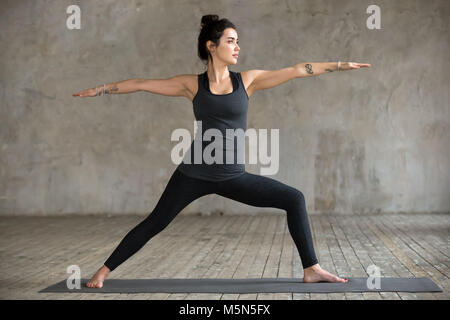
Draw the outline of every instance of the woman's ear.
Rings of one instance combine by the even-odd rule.
[[[210,52],[214,52],[214,50],[215,44],[210,40],[209,39],[206,43],[207,48]]]

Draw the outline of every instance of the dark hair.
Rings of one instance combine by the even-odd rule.
[[[208,57],[212,57],[210,53],[206,47],[206,41],[210,40],[216,45],[218,46],[221,38],[225,29],[230,28],[236,29],[235,25],[226,18],[219,19],[218,15],[204,15],[201,20],[201,29],[200,33],[198,37],[198,55],[201,60],[205,60],[206,66],[208,62]]]

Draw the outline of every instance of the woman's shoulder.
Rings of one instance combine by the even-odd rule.
[[[251,76],[250,74],[251,70],[247,70],[249,71],[244,71],[238,72],[236,73],[240,76],[248,95],[249,97],[251,94],[250,89],[249,89],[252,79],[251,81]]]
[[[186,98],[187,98],[192,102],[194,98],[197,93],[198,89],[198,77],[202,75],[200,74],[188,74],[190,75],[186,75],[186,79],[185,83],[186,89]]]

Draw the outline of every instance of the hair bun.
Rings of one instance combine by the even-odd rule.
[[[219,20],[219,19],[218,15],[204,15],[201,20],[201,26],[202,28],[211,23],[213,23]]]

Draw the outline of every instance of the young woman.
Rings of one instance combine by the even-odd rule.
[[[216,128],[225,134],[226,129],[246,129],[246,120],[249,97],[256,91],[275,87],[295,78],[312,76],[335,71],[355,69],[371,65],[350,62],[310,63],[301,63],[291,67],[273,71],[261,70],[250,70],[243,72],[233,72],[228,70],[228,65],[236,65],[240,51],[238,36],[235,25],[226,19],[219,19],[217,15],[202,16],[200,33],[198,39],[198,55],[207,65],[207,71],[197,75],[180,75],[165,79],[133,79],[107,84],[82,91],[72,96],[92,97],[104,94],[121,94],[142,91],[170,96],[183,96],[193,102],[196,121],[202,121],[202,133],[209,128]],[[301,191],[271,178],[245,172],[245,164],[222,162],[209,164],[183,160],[173,173],[153,211],[127,234],[105,262],[87,284],[88,287],[101,288],[108,274],[134,254],[171,222],[182,209],[196,199],[208,194],[217,194],[252,206],[280,208],[286,211],[288,228],[299,253],[304,271],[304,282],[347,282],[348,280],[329,273],[320,267],[313,246],[313,242],[305,204],[305,197]],[[235,148],[234,155],[239,156]]]

